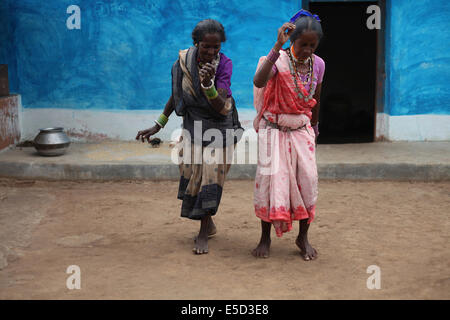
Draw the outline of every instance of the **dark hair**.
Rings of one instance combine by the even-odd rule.
[[[294,23],[296,27],[290,37],[290,41],[293,42],[299,37],[300,37],[303,32],[306,31],[314,31],[318,34],[319,40],[322,38],[323,34],[322,28],[320,22],[314,18],[309,16],[300,16]]]
[[[205,34],[218,33],[222,42],[226,41],[225,31],[223,26],[219,21],[212,19],[207,19],[199,22],[196,26],[192,32],[192,37],[194,45],[195,44],[199,43],[203,38]]]

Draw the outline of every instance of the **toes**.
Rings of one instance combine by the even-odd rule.
[[[309,253],[302,251],[300,254],[305,261],[315,260],[317,258],[317,254],[318,255],[316,250],[314,249],[313,248],[311,253]]]
[[[311,260],[311,257],[305,252],[301,252],[300,254],[303,259],[303,260],[307,261]]]
[[[252,255],[255,257],[260,258],[267,258],[269,257],[269,253],[265,251],[257,250],[259,249],[255,249],[252,251]]]
[[[208,253],[208,249],[207,248],[205,249],[197,248],[193,248],[193,251],[194,253],[199,255],[200,254],[206,254]]]
[[[317,258],[317,252],[314,248],[310,248],[312,249],[310,254],[309,255],[310,259],[313,260]]]

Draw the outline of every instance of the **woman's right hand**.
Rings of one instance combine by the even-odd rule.
[[[284,44],[288,41],[290,36],[294,30],[295,28],[295,24],[289,22],[285,22],[278,30],[278,35],[276,45],[277,46],[278,46],[280,50]],[[288,32],[285,31],[288,30]]]
[[[150,137],[154,135],[160,131],[161,129],[161,127],[156,124],[154,126],[148,129],[142,130],[137,132],[136,140],[137,140],[141,139],[143,143],[146,138],[149,144],[150,143],[151,143]]]

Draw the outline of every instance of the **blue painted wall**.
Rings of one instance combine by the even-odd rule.
[[[17,83],[17,68],[14,44],[14,41],[12,29],[13,26],[10,17],[11,13],[9,7],[9,1],[0,0],[0,64],[8,64],[8,69],[10,85],[10,91],[16,91],[13,84],[13,88],[10,83],[15,84]]]
[[[116,0],[2,0],[0,8],[1,28],[0,63],[8,63],[10,67],[10,91],[22,94],[22,103],[25,108],[62,108],[110,110],[157,109],[163,108],[171,92],[170,68],[177,58],[178,50],[192,46],[191,33],[197,22],[206,18],[218,19],[224,25],[228,39],[221,50],[233,60],[232,90],[239,108],[252,107],[252,79],[259,56],[267,54],[275,41],[278,27],[299,9],[299,0],[263,0],[253,1],[231,0],[225,2],[216,0],[142,0],[138,1]],[[81,30],[67,30],[66,21],[70,15],[66,13],[67,6],[77,4],[81,9]]]
[[[401,0],[387,0],[387,13],[386,66],[387,70],[386,95],[386,113],[393,115],[433,114],[450,114],[450,0],[423,0],[419,1]]]
[[[215,0],[144,0],[138,1],[116,0],[0,0],[0,63],[7,63],[10,71],[10,90],[22,94],[22,103],[25,108],[39,108],[43,107],[108,110],[159,109],[163,108],[170,94],[170,67],[177,57],[178,50],[191,46],[191,32],[196,23],[205,18],[216,18],[224,24],[228,39],[221,50],[233,60],[234,70],[232,81],[232,89],[239,108],[252,108],[252,79],[259,56],[266,54],[275,41],[277,28],[299,8],[300,0],[268,0],[248,1],[230,0],[226,2]],[[431,114],[450,114],[450,32],[450,1],[446,0],[387,0],[386,61],[387,72],[385,102],[385,112],[392,115]],[[68,30],[66,26],[67,15],[66,10],[71,3],[81,7],[81,30]]]

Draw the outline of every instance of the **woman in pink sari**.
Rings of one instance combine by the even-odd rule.
[[[259,153],[254,192],[254,204],[256,216],[261,219],[262,232],[259,244],[251,253],[257,257],[268,257],[271,242],[270,235],[272,223],[278,237],[292,229],[293,221],[299,220],[299,233],[296,242],[305,261],[317,258],[317,252],[308,242],[308,229],[315,216],[315,210],[318,193],[318,179],[315,152],[316,142],[318,134],[318,120],[321,88],[325,67],[324,61],[314,53],[322,36],[322,30],[318,16],[301,9],[293,18],[278,30],[278,38],[271,52],[265,57],[260,58],[254,80],[254,101],[258,114],[254,122],[255,129],[258,133],[258,145]],[[289,38],[292,46],[285,50],[280,50]]]

